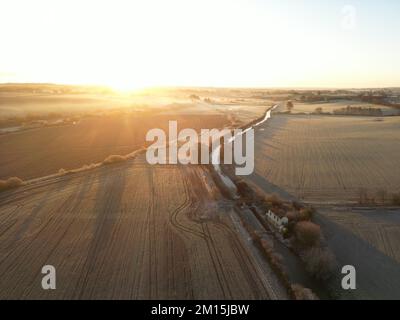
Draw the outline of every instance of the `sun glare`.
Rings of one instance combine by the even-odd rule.
[[[121,80],[123,81],[119,81],[109,82],[110,83],[105,82],[106,85],[111,88],[115,91],[122,93],[138,92],[139,91],[146,89],[146,86],[141,85],[133,83],[130,81],[129,80],[127,81]]]
[[[7,0],[0,3],[0,30],[13,30],[2,34],[2,49],[0,53],[0,82],[9,79],[28,82],[88,83],[108,85],[120,90],[138,89],[153,86],[314,86],[367,86],[388,84],[399,80],[398,51],[386,50],[384,44],[380,44],[381,52],[385,52],[385,56],[371,57],[371,49],[361,42],[355,23],[354,30],[343,30],[341,23],[341,6],[326,11],[326,16],[316,29],[314,16],[297,3],[290,11],[284,4],[223,0],[217,1],[207,0],[199,1],[177,0],[117,1],[93,0],[82,1],[20,0]]]

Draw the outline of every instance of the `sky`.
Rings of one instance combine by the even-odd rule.
[[[106,85],[122,89],[131,89],[157,86],[254,87],[380,87],[400,86],[400,0],[323,1],[309,0],[126,0],[0,0],[0,82],[34,82]]]

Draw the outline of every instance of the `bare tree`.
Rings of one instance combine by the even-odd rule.
[[[367,192],[365,188],[360,188],[358,193],[359,197],[358,203],[361,204],[365,204],[367,201]]]
[[[323,112],[323,108],[321,107],[317,107],[314,112],[314,113],[318,114],[322,114]]]
[[[328,248],[314,247],[306,251],[302,258],[305,263],[307,271],[314,277],[321,280],[326,280],[330,278],[333,274],[337,266],[337,262],[335,257],[331,251]]]
[[[296,242],[303,247],[312,247],[319,244],[320,241],[322,236],[320,227],[314,223],[309,221],[302,221],[297,223],[294,230]]]
[[[392,196],[392,204],[398,206],[400,205],[400,192],[396,193],[393,193]]]
[[[384,188],[377,190],[377,196],[379,200],[380,200],[382,204],[385,204],[387,196],[387,190]]]
[[[294,105],[292,101],[288,101],[286,104],[286,107],[289,112],[291,112],[294,107]]]

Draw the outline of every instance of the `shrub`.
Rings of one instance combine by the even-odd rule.
[[[299,215],[299,220],[304,221],[306,221],[311,220],[315,212],[315,209],[311,207],[307,207],[300,210]]]
[[[377,190],[376,194],[378,199],[380,200],[381,204],[385,204],[387,196],[387,190],[384,188],[380,188],[382,189]]]
[[[396,194],[395,192],[392,196],[392,204],[397,206],[400,205],[400,192]]]
[[[298,217],[298,213],[295,211],[289,211],[288,213],[287,211],[286,217],[288,218],[289,222],[293,222],[297,221]]]
[[[291,112],[294,107],[294,105],[292,101],[288,101],[286,104],[286,107],[289,113]]]
[[[282,199],[280,199],[278,195],[274,194],[271,195],[266,197],[266,202],[272,206],[277,207],[282,207],[283,203]]]
[[[16,177],[12,177],[5,180],[0,180],[0,191],[3,191],[21,186],[25,184],[20,178]]]
[[[272,245],[265,239],[261,238],[260,241],[260,243],[265,252],[269,257],[271,261],[271,263],[277,267],[282,268],[283,268],[283,264],[282,266],[283,261],[283,257],[279,254],[274,251],[273,245]]]
[[[106,165],[109,164],[117,163],[121,162],[126,161],[126,157],[125,156],[117,155],[111,155],[107,157],[102,163]]]
[[[322,114],[323,112],[323,108],[321,107],[317,107],[314,112],[316,114]]]
[[[64,175],[68,173],[68,171],[63,168],[61,168],[60,170],[59,168],[58,174],[60,175]]]
[[[314,277],[319,280],[327,280],[331,277],[336,266],[336,260],[333,254],[326,248],[316,247],[306,251],[302,256],[304,262],[306,267],[306,271],[310,273]]]
[[[93,163],[89,165],[86,164],[84,165],[80,168],[72,170],[72,172],[77,172],[86,171],[92,169],[96,167],[96,164],[93,164]]]
[[[247,200],[254,200],[254,197],[255,195],[253,191],[247,183],[243,180],[239,180],[238,182],[237,180],[236,186],[239,194]]]
[[[200,97],[198,95],[192,94],[189,96],[190,99],[195,100],[200,100]]]
[[[358,203],[361,204],[366,204],[368,201],[368,194],[366,189],[364,188],[360,188],[358,192]]]
[[[261,236],[262,235],[258,232],[254,230],[250,230],[252,231],[249,231],[250,237],[252,241],[256,243],[260,240]],[[242,222],[245,226],[245,227],[249,228],[249,227],[243,220]]]
[[[64,175],[78,173],[96,168],[100,166],[101,166],[102,163],[96,163],[98,164],[93,163],[91,164],[84,164],[82,167],[74,169],[67,170],[63,168],[59,169],[58,174],[60,175]],[[110,163],[112,163],[111,161]]]
[[[293,284],[291,287],[293,294],[296,300],[318,300],[318,297],[313,293],[311,289],[306,288],[299,284]]]
[[[253,193],[254,200],[257,205],[262,206],[263,209],[267,209],[267,207],[265,201],[265,192],[258,188],[255,189],[252,189]]]
[[[296,201],[292,201],[291,204],[292,204],[292,208],[298,211],[299,210],[303,209],[304,206],[300,203]]]
[[[302,221],[297,223],[294,229],[296,242],[302,246],[306,247],[310,247],[314,246],[318,244],[321,238],[321,231],[319,226],[311,222],[307,221]]]

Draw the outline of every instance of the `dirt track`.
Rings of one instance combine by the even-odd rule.
[[[222,198],[204,169],[200,167],[165,166],[151,167],[139,159],[125,164],[101,168],[73,175],[50,179],[9,192],[0,195],[0,271],[1,283],[0,298],[28,299],[33,298],[76,299],[80,298],[97,299],[189,299],[275,299],[288,297],[267,265],[260,266],[248,248],[248,241],[242,239],[229,218],[230,206]],[[53,291],[41,290],[41,267],[46,264],[55,265],[57,272],[57,289]]]

